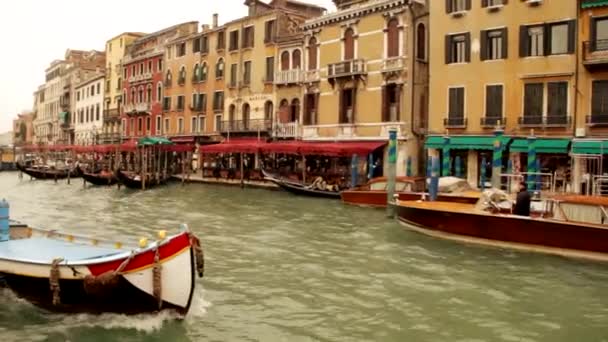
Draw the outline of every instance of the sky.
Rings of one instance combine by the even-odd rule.
[[[220,24],[246,15],[247,9],[244,5],[244,0],[173,0],[166,2],[161,2],[138,0],[106,0],[96,3],[74,0],[41,1],[37,0],[19,0],[4,3],[0,12],[0,28],[2,42],[0,87],[0,133],[11,130],[13,120],[17,114],[25,110],[31,110],[33,102],[33,93],[39,85],[44,83],[45,70],[54,59],[62,59],[68,48],[79,50],[104,50],[106,41],[123,32],[154,32],[181,22],[197,21],[201,24],[211,24],[212,13],[218,13]],[[331,0],[299,0],[325,7],[331,12],[335,9]]]

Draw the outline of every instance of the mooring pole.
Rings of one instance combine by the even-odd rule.
[[[396,128],[392,127],[389,131],[388,157],[387,180],[387,215],[393,219],[395,215],[395,204],[394,199],[396,176],[397,148],[397,132]]]

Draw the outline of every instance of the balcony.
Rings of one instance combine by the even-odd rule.
[[[608,67],[608,40],[595,40],[593,41],[585,41],[583,44],[583,63],[587,69],[603,68]]]
[[[314,69],[316,70],[308,70],[304,72],[303,77],[303,82],[308,83],[312,83],[321,81],[320,80],[320,70],[318,69]]]
[[[103,111],[103,116],[104,122],[109,122],[118,121],[119,119],[120,114],[118,109],[107,109]]]
[[[608,126],[608,114],[594,114],[586,116],[586,125],[589,126]]]
[[[97,137],[98,137],[98,143],[103,144],[110,144],[117,143],[121,142],[121,134],[117,132],[113,133],[99,133]]]
[[[366,64],[364,60],[358,59],[356,60],[350,60],[332,64],[328,64],[328,81],[333,87],[337,78],[363,78],[366,74]]]
[[[387,58],[383,60],[382,68],[382,72],[385,73],[398,73],[406,69],[406,61],[405,57],[398,56],[400,57],[395,57]]]
[[[141,74],[129,77],[128,81],[132,84],[135,83],[146,81],[152,79],[152,73],[144,73],[142,74]]]
[[[449,117],[444,119],[444,127],[449,128],[466,128],[467,124],[467,119],[463,117]]]
[[[271,120],[261,119],[251,119],[249,120],[244,120],[222,121],[221,124],[220,131],[223,133],[238,133],[255,132],[270,131],[272,127],[272,123]]]
[[[497,126],[502,127],[506,126],[507,118],[505,117],[482,117],[480,120],[480,124],[482,127],[489,128],[493,128]]]
[[[124,112],[129,115],[140,114],[149,114],[151,110],[151,104],[146,102],[142,103],[128,104],[124,105]]]
[[[303,140],[325,140],[332,141],[336,139],[345,140],[385,140],[389,138],[389,132],[391,128],[396,128],[398,139],[406,139],[408,134],[405,122],[378,122],[376,123],[364,123],[342,124],[314,125],[305,125],[301,127],[301,136]]]
[[[546,116],[532,115],[525,115],[518,118],[518,123],[520,127],[543,127],[547,128],[556,127],[566,127],[570,126],[572,121],[572,117],[567,115],[550,115]]]
[[[278,138],[297,138],[301,136],[301,127],[298,122],[290,122],[288,123],[276,123],[273,128],[273,137]]]
[[[302,70],[298,69],[294,69],[292,70],[288,70],[278,71],[275,73],[275,77],[274,81],[275,85],[279,85],[298,84],[302,82],[304,78],[304,74]]]
[[[179,77],[178,80],[178,85],[180,85],[180,86],[185,84],[186,80],[186,78],[184,77]]]

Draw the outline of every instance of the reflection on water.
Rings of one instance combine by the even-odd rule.
[[[84,188],[80,180],[73,180],[72,184],[18,180],[16,173],[0,173],[0,196],[10,200],[12,217],[33,225],[123,240],[155,235],[157,230],[175,228],[185,222],[201,237],[206,257],[206,277],[200,280],[190,315],[183,322],[167,315],[126,317],[119,315],[63,315],[44,312],[5,292],[0,298],[0,327],[4,340],[47,340],[196,341],[200,340],[231,341],[608,341],[608,265],[461,244],[427,237],[410,231],[386,217],[383,210],[345,206],[338,201],[302,198],[281,192],[216,186],[175,184],[142,192],[113,188]]]

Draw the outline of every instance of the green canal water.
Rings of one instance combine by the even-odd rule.
[[[0,336],[5,341],[451,341],[608,341],[608,265],[462,244],[430,238],[411,231],[386,217],[383,210],[345,206],[338,201],[302,198],[284,192],[192,184],[182,187],[179,183],[143,192],[112,188],[83,188],[82,180],[72,180],[72,184],[19,180],[16,173],[0,173],[0,196],[10,200],[12,218],[37,226],[124,240],[154,235],[158,229],[172,229],[185,222],[202,238],[206,257],[206,274],[198,282],[193,307],[184,321],[166,314],[125,317],[121,315],[69,315],[50,313],[34,307],[5,290],[0,293]]]

